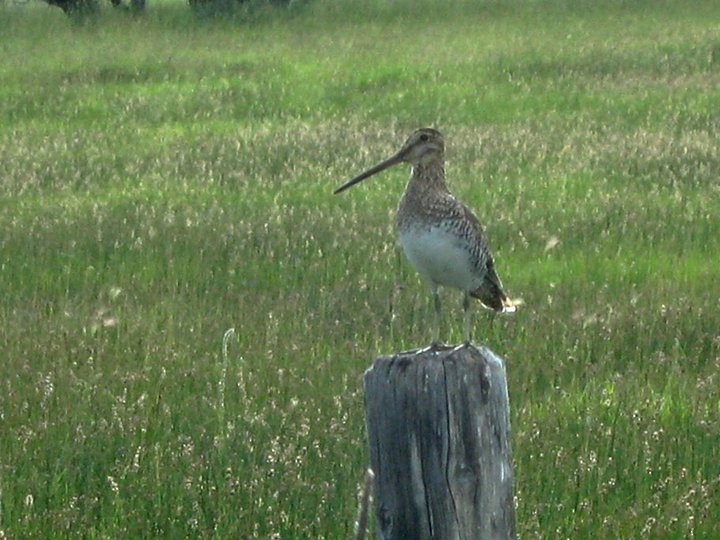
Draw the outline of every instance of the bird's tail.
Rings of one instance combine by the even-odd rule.
[[[511,299],[496,285],[491,287],[482,287],[470,292],[471,296],[480,300],[484,306],[499,313],[514,313],[520,305],[524,303],[522,299]]]
[[[524,302],[522,298],[512,299],[508,298],[504,293],[501,300],[502,306],[500,312],[507,313],[514,313]]]

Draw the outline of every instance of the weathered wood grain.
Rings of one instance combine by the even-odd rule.
[[[376,512],[380,538],[391,540],[428,539],[488,540],[515,538],[515,525],[508,397],[504,362],[486,348],[479,349],[469,345],[458,348],[405,353],[377,358],[364,376],[365,405],[371,463],[376,479]]]

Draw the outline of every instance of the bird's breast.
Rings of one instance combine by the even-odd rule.
[[[467,291],[473,290],[479,286],[483,278],[482,268],[474,262],[477,258],[473,256],[471,244],[454,230],[452,224],[440,223],[430,225],[418,223],[400,227],[398,231],[400,243],[408,260],[424,279],[436,285],[448,286]]]

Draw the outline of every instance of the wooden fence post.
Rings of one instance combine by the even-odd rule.
[[[364,375],[365,407],[371,465],[375,475],[375,505],[379,535],[384,540],[488,540],[516,538],[509,419],[509,406],[504,362],[488,349],[470,345],[457,348],[405,353],[376,358]]]

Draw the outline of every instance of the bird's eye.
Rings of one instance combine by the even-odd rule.
[[[421,134],[420,136],[420,140],[423,142],[427,142],[429,138],[430,137],[426,134]]]

